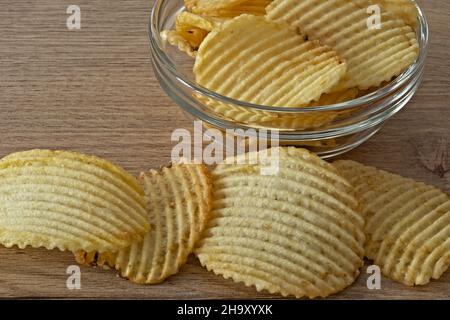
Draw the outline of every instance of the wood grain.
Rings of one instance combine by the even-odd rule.
[[[176,128],[190,128],[192,124],[179,109],[161,90],[151,70],[147,37],[147,20],[151,5],[150,0],[107,1],[97,0],[58,1],[52,0],[30,1],[2,0],[0,14],[0,156],[19,150],[34,148],[70,149],[99,155],[117,163],[134,173],[164,164],[169,161],[171,148],[170,133]],[[382,131],[366,144],[344,156],[432,184],[450,192],[450,161],[448,154],[450,127],[450,33],[450,2],[443,0],[422,0],[422,4],[429,18],[431,30],[431,45],[424,82],[416,97],[407,107],[386,125]],[[0,298],[185,298],[276,298],[205,272],[193,257],[179,275],[171,278],[165,284],[149,287],[133,285],[117,277],[114,272],[82,267],[82,290],[69,291],[66,287],[66,268],[75,262],[70,253],[37,249],[21,250],[0,248]],[[366,287],[367,274],[362,269],[362,275],[352,287],[333,298],[378,299],[450,299],[450,273],[425,287],[411,288],[383,279],[382,290],[369,291]],[[82,30],[69,32],[66,27],[66,8],[72,4],[80,5],[82,12]]]

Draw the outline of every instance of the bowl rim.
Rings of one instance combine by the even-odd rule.
[[[421,70],[425,63],[429,47],[429,25],[425,13],[416,0],[412,0],[418,10],[418,28],[415,33],[419,36],[419,57],[410,67],[385,86],[367,95],[352,100],[330,105],[310,107],[299,107],[295,108],[289,107],[275,107],[255,104],[231,98],[217,93],[199,85],[195,82],[185,78],[185,76],[177,70],[172,61],[160,45],[163,41],[158,30],[159,14],[163,2],[168,0],[155,0],[149,17],[148,30],[148,34],[150,42],[150,47],[154,54],[156,54],[159,60],[163,65],[182,85],[195,92],[226,104],[231,104],[235,106],[263,111],[298,114],[315,112],[338,111],[355,108],[364,105],[370,104],[388,95],[404,85],[408,80]]]

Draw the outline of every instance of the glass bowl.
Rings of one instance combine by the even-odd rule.
[[[232,99],[208,90],[196,84],[193,72],[194,60],[161,39],[160,32],[174,27],[176,15],[185,9],[183,0],[155,0],[149,23],[149,33],[152,64],[157,78],[164,91],[193,119],[201,120],[206,128],[215,128],[227,133],[248,137],[250,131],[256,134],[270,130],[277,132],[280,145],[304,146],[326,159],[349,151],[368,140],[379,131],[385,122],[407,105],[421,84],[428,48],[429,32],[427,20],[421,8],[417,5],[419,9],[418,26],[416,32],[420,48],[419,57],[415,63],[392,81],[373,92],[367,92],[355,99],[338,104],[304,108],[279,108],[257,105]]]

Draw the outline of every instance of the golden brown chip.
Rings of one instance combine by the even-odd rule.
[[[121,249],[130,245],[133,241],[141,239],[149,229],[147,214],[143,197],[143,190],[135,178],[122,169],[105,160],[99,158],[65,151],[33,150],[13,154],[0,160],[0,243],[8,247],[16,245],[21,249],[27,246],[76,251],[81,250],[102,252]]]
[[[412,180],[351,161],[338,161],[334,163],[343,175],[353,184],[363,207],[363,212],[366,219],[366,255],[378,265],[386,276],[410,286],[427,284],[432,278],[437,279],[450,267],[450,196],[436,188]]]
[[[196,49],[191,46],[191,43],[178,32],[175,30],[165,30],[161,32],[161,38],[163,42],[166,42],[172,45],[177,47],[180,51],[184,52],[190,56],[190,57],[195,58],[197,53]],[[201,32],[200,30],[196,30],[196,31]]]
[[[184,38],[188,41],[193,49],[198,50],[202,42],[209,32],[216,28],[229,19],[203,16],[198,15],[188,12],[183,12],[178,14],[176,20],[176,31]]]
[[[184,39],[185,39],[191,48],[195,53],[197,52],[199,47],[209,32],[203,29],[195,27],[193,27],[188,30],[186,30],[176,31],[178,35],[179,35]]]
[[[175,30],[165,30],[161,32],[161,36],[162,40],[178,47],[180,51],[182,51],[195,58],[198,49],[202,42],[208,34],[212,30],[228,19],[226,18],[219,18],[203,16],[187,12],[181,12],[176,16]]]
[[[354,99],[358,96],[359,90],[355,88],[350,88],[352,89],[348,89],[327,94],[324,94],[318,101],[311,104],[307,107],[320,106],[325,106],[342,103],[343,102],[350,101]]]
[[[417,26],[418,12],[417,6],[413,1],[409,0],[383,0],[383,4],[387,10],[400,17],[409,25],[414,28]]]
[[[101,254],[97,252],[86,252],[81,250],[74,253],[75,258],[78,263],[82,265],[92,266],[99,267],[106,269],[114,268],[115,263],[116,255],[115,253],[111,253],[105,252]]]
[[[326,111],[320,112],[316,111],[301,114],[285,113],[281,112],[277,113],[241,107],[236,105],[226,104],[194,93],[194,97],[208,109],[214,112],[214,114],[222,116],[224,119],[255,127],[291,130],[299,130],[316,129],[330,124],[339,116],[344,112]],[[348,90],[323,95],[317,102],[312,103],[307,107],[326,106],[352,100],[358,96],[358,89],[353,88]]]
[[[265,118],[258,122],[260,125],[277,129],[298,130],[318,129],[330,125],[333,121],[339,117],[342,117],[349,113],[349,111],[323,111],[313,110],[315,111],[302,114],[279,113],[276,117],[272,114],[270,118]],[[322,95],[319,100],[308,105],[307,107],[318,107],[327,106],[353,100],[357,97],[359,91],[355,88],[345,90]],[[315,145],[318,143],[313,143],[309,145]]]
[[[219,18],[215,17],[203,16],[195,14],[188,12],[182,12],[177,15],[176,22],[176,30],[180,31],[192,29],[193,27],[201,29],[207,32],[211,32],[215,28],[221,25],[221,24],[230,19],[224,18]]]
[[[335,86],[344,75],[346,70],[346,65],[335,52],[315,41],[306,41],[304,37],[289,28],[286,24],[270,22],[263,17],[241,15],[213,30],[206,38],[200,47],[194,68],[197,83],[210,90],[235,99],[261,105],[280,107],[303,107],[317,100]]]
[[[230,18],[239,16],[243,14],[249,14],[257,16],[262,16],[266,14],[265,8],[274,0],[246,0],[238,4],[225,8],[211,11],[203,13],[209,16],[220,17],[226,17]]]
[[[356,0],[355,3],[361,7],[367,8],[368,4],[370,5],[374,4],[379,5],[382,9],[387,11],[402,19],[408,25],[414,28],[417,26],[418,10],[416,5],[413,1],[409,0]]]
[[[338,175],[334,167],[304,149],[288,148],[270,149],[270,157],[265,157],[264,152],[243,155],[225,160],[227,164],[219,165],[213,173],[215,193],[211,220],[196,251],[202,265],[217,274],[256,287],[258,291],[266,290],[272,293],[280,293],[284,296],[307,297],[324,297],[342,290],[354,281],[362,264],[364,236],[362,230],[364,222],[357,211],[357,202],[351,193],[351,188],[347,181]],[[278,172],[271,175],[261,175],[262,171],[272,166],[278,161]]]
[[[312,39],[318,39],[338,52],[347,63],[348,68],[346,76],[334,90],[338,90],[354,87],[364,90],[374,86],[378,86],[384,81],[389,81],[400,74],[417,60],[419,48],[414,30],[401,19],[386,10],[382,11],[380,28],[369,28],[370,16],[367,12],[367,8],[371,5],[370,0],[359,0],[357,5],[354,1],[342,0],[275,0],[267,9],[267,17],[272,20],[288,22]]]
[[[179,272],[180,268],[184,265],[195,244],[204,228],[209,216],[212,193],[211,183],[208,171],[204,165],[177,164],[158,172],[153,170],[140,176],[144,187],[152,230],[146,235],[143,241],[133,243],[131,247],[116,253],[101,254],[81,252],[77,252],[75,256],[79,263],[94,265],[108,265],[120,271],[122,276],[133,282],[143,284],[154,284],[163,282],[166,278]]]
[[[201,14],[212,12],[219,10],[227,9],[240,4],[247,0],[184,0],[185,5],[188,10],[194,13]]]

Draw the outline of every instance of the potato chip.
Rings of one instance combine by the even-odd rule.
[[[231,104],[227,104],[196,94],[193,96],[210,110],[228,120],[261,128],[270,128],[290,130],[301,130],[316,129],[331,124],[336,117],[340,116],[342,112],[326,111],[320,113],[314,112],[302,114],[277,113],[241,107]],[[354,88],[347,90],[323,95],[317,102],[312,103],[307,107],[323,106],[340,103],[354,99],[358,94],[358,90]]]
[[[332,138],[333,139],[325,139],[313,141],[300,141],[293,143],[289,143],[290,146],[303,147],[303,148],[307,147],[318,148],[334,148],[338,146],[338,142],[336,139]]]
[[[194,27],[201,29],[207,32],[211,32],[214,28],[220,26],[221,24],[230,19],[224,18],[220,18],[204,16],[199,15],[188,12],[182,12],[177,15],[176,22],[176,30],[181,31],[188,30]]]
[[[163,30],[160,35],[162,40],[162,41],[170,44],[177,47],[180,51],[184,52],[190,56],[190,57],[195,58],[197,53],[196,49],[191,46],[191,43],[178,32],[175,30]]]
[[[225,160],[225,164],[217,166],[213,173],[215,192],[212,216],[203,238],[199,243],[196,253],[202,265],[215,273],[245,284],[255,286],[258,291],[266,290],[272,293],[280,293],[284,296],[307,297],[324,297],[342,290],[353,282],[357,276],[362,265],[364,236],[362,230],[364,222],[357,211],[357,202],[347,181],[338,175],[334,167],[304,149],[288,148],[274,148],[269,151],[270,156],[264,157],[266,151],[243,155]],[[278,161],[278,172],[274,171],[272,175],[261,175],[261,169],[272,167]]]
[[[412,64],[416,61],[419,51],[419,47],[414,30],[403,21],[384,9],[381,16],[381,26],[372,25],[367,9],[370,5],[370,0],[359,0],[359,5],[349,0],[276,0],[267,7],[267,17],[272,20],[288,22],[312,39],[317,39],[336,50],[346,62],[348,66],[347,75],[334,90],[339,91],[347,88],[356,87],[362,90],[379,85],[384,81],[389,81],[394,77],[399,75]]]
[[[230,7],[213,11],[203,13],[209,16],[220,17],[226,17],[230,18],[239,16],[243,14],[249,14],[257,16],[263,16],[266,12],[266,7],[274,0],[246,0],[246,1]]]
[[[227,9],[240,4],[247,0],[184,0],[185,6],[189,11],[195,13],[200,14],[217,11],[218,10]]]
[[[382,7],[382,9],[387,11],[402,19],[408,25],[414,28],[417,26],[418,10],[416,4],[410,0],[356,0],[355,3],[361,7],[367,8],[367,1],[371,4],[376,4]]]
[[[435,188],[412,180],[351,161],[337,161],[335,164],[343,176],[347,178],[354,186],[363,207],[363,212],[366,219],[366,254],[369,259],[373,259],[375,264],[379,265],[384,275],[410,286],[427,284],[432,279],[438,279],[450,267],[450,196]]]
[[[223,24],[208,35],[200,47],[194,68],[197,83],[220,94],[239,100],[261,105],[283,107],[303,107],[314,101],[318,100],[322,94],[327,92],[336,85],[346,72],[346,65],[335,52],[315,41],[307,41],[285,24],[270,22],[263,17],[242,15]]]
[[[383,4],[387,10],[400,17],[409,25],[414,28],[416,28],[418,19],[418,9],[416,5],[413,1],[409,0],[383,0]]]
[[[246,124],[256,124],[261,122],[270,120],[273,116],[270,112],[253,110],[249,108],[245,108],[241,107],[231,104],[227,104],[199,94],[195,93],[193,95],[195,99],[196,99],[208,109],[212,111],[216,114],[220,115],[228,120],[239,122]]]
[[[294,116],[285,114],[281,115],[266,111],[254,110],[230,104],[226,104],[197,94],[193,95],[208,109],[212,111],[215,115],[219,115],[226,120],[239,123],[261,129],[265,128],[302,130],[313,128],[317,128],[325,124],[329,124],[335,117],[335,114],[325,113],[322,115],[316,114],[309,116]]]
[[[165,30],[161,32],[161,36],[162,40],[178,47],[180,51],[187,53],[190,56],[195,58],[198,49],[202,42],[208,34],[211,31],[222,23],[228,20],[227,18],[219,18],[202,16],[188,12],[181,12],[176,16],[175,30]]]
[[[110,268],[114,268],[116,256],[116,253],[111,253],[105,252],[101,254],[97,252],[86,252],[81,250],[74,253],[75,258],[78,263],[82,265],[100,267],[108,271]]]
[[[310,104],[308,107],[318,106],[326,106],[330,105],[337,104],[355,99],[358,95],[359,91],[357,88],[350,88],[352,89],[348,89],[331,93],[322,95],[319,101]]]
[[[198,50],[200,45],[209,32],[211,32],[214,28],[219,26],[229,19],[223,18],[218,18],[202,16],[198,15],[188,12],[183,12],[178,14],[176,20],[176,31],[184,38],[189,42],[191,46],[194,50]]]
[[[267,127],[280,128],[290,130],[302,130],[317,129],[331,124],[334,120],[347,114],[349,111],[325,111],[321,112],[315,111],[302,114],[284,114],[280,113],[277,117],[273,117],[268,120],[263,120],[261,124]],[[337,104],[355,99],[359,93],[357,88],[350,89],[332,93],[322,95],[319,100],[308,105],[307,107],[317,107]]]
[[[152,229],[145,237],[143,241],[133,243],[131,247],[116,253],[101,254],[81,252],[75,254],[78,263],[103,266],[108,265],[120,271],[123,277],[127,278],[133,282],[143,284],[154,284],[163,282],[166,278],[179,272],[179,270],[185,263],[206,224],[210,211],[212,192],[211,182],[207,168],[202,165],[178,164],[158,172],[153,170],[140,176],[145,190]]]
[[[149,228],[147,214],[143,197],[143,190],[135,178],[122,169],[100,158],[64,151],[33,150],[13,154],[0,160],[0,243],[7,247],[17,246],[22,249],[27,246],[76,251],[81,250],[104,252],[128,247],[134,240],[142,239]]]
[[[179,35],[184,39],[185,39],[193,51],[196,53],[203,40],[204,40],[209,32],[203,29],[193,27],[188,30],[186,30],[176,31],[178,35]]]

